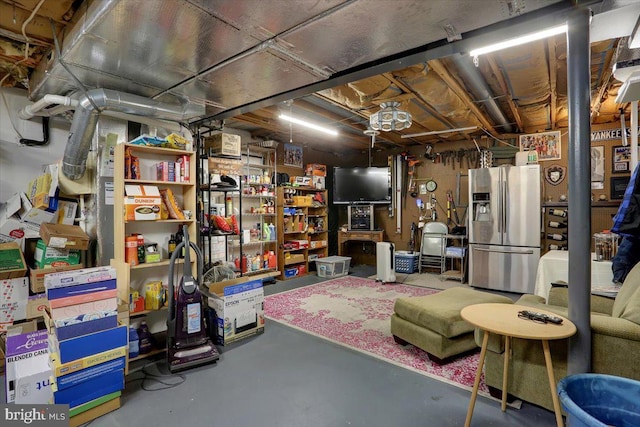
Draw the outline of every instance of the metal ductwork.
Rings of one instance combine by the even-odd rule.
[[[148,98],[106,89],[95,89],[87,92],[80,97],[72,122],[62,164],[62,173],[71,180],[79,180],[85,173],[87,157],[91,146],[91,142],[100,113],[104,111],[110,111],[170,121],[183,122],[191,118],[204,115],[205,111],[204,106],[191,103],[187,103],[183,105],[177,105],[162,103]]]
[[[484,79],[473,63],[471,58],[467,55],[458,54],[451,57],[458,68],[465,85],[470,89],[476,99],[484,104],[487,112],[497,125],[498,125],[507,133],[513,132],[513,127],[498,105],[493,98],[491,91]]]

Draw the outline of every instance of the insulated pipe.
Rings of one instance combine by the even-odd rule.
[[[24,107],[19,114],[20,118],[24,120],[29,120],[36,116],[47,117],[51,117],[76,108],[78,104],[78,100],[67,96],[54,95],[48,94],[38,101],[30,105]],[[188,129],[176,122],[172,122],[164,120],[152,119],[141,116],[136,116],[129,114],[121,113],[114,111],[103,111],[103,114],[109,117],[145,124],[151,126],[165,129],[174,132],[178,132],[187,136],[187,139],[192,139],[192,134]],[[54,107],[50,106],[57,105]]]
[[[100,113],[104,111],[110,111],[157,119],[181,122],[196,116],[204,115],[204,107],[190,103],[182,105],[175,105],[163,103],[143,97],[106,89],[94,89],[85,93],[79,98],[71,126],[70,132],[62,163],[62,173],[71,180],[78,180],[83,176],[86,168],[86,162],[95,128]]]
[[[590,315],[591,276],[591,199],[590,178],[591,174],[590,137],[590,52],[589,27],[590,11],[586,8],[579,8],[568,17],[567,46],[567,66],[569,134],[568,164],[569,188],[568,216],[570,225],[568,233],[569,265],[568,309],[569,319],[576,325],[577,333],[569,339],[568,354],[568,374],[574,374],[590,372],[591,364],[591,338]]]
[[[509,121],[493,98],[491,91],[484,79],[479,72],[468,55],[457,54],[451,57],[458,68],[463,81],[471,90],[478,101],[482,102],[491,118],[502,128],[505,133],[510,133],[514,131]]]
[[[25,106],[19,113],[19,117],[24,120],[29,120],[36,116],[48,116],[53,115],[45,111],[41,111],[52,105],[56,105],[68,107],[63,111],[77,107],[78,101],[67,96],[47,94],[38,101],[30,105]]]

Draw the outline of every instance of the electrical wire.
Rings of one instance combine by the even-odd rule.
[[[489,136],[495,140],[499,142],[514,148],[519,148],[519,147],[508,142],[500,139],[496,137],[489,132],[485,129],[481,127],[480,128],[481,130]]]
[[[141,381],[141,389],[145,391],[157,391],[171,389],[183,384],[186,380],[186,375],[180,374],[162,373],[156,361],[143,366],[140,371],[134,373],[140,372],[143,376],[136,378],[131,378],[127,380],[127,383],[132,383],[137,381]],[[158,373],[153,373],[148,371],[146,368],[156,366]],[[156,383],[162,386],[152,386],[152,384],[156,384]]]

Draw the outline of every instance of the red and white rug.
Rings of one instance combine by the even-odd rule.
[[[396,298],[419,296],[432,294],[439,291],[430,289],[397,284],[385,285],[366,278],[348,276],[265,297],[265,316],[270,319],[370,355],[398,366],[406,368],[438,380],[452,384],[468,390],[472,390],[479,359],[479,352],[461,357],[448,364],[442,366],[432,363],[425,352],[411,345],[403,346],[396,344],[390,332],[390,317],[393,312],[393,306]],[[488,397],[488,390],[482,377],[479,392]]]

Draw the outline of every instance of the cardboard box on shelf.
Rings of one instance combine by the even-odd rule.
[[[225,133],[221,133],[204,138],[204,144],[205,148],[210,150],[213,155],[222,155],[240,157],[241,153],[241,137],[237,135]]]
[[[305,170],[305,174],[308,176],[320,176],[325,177],[327,172],[327,166],[322,164],[307,164]]]
[[[125,220],[130,221],[153,220],[157,220],[161,219],[161,207],[162,201],[159,190],[157,186],[137,185],[125,185],[125,198],[124,202],[125,212]]]
[[[224,345],[264,332],[264,293],[261,279],[227,286],[216,290],[216,295],[208,298],[208,306],[215,311],[217,322],[217,344]]]
[[[311,186],[316,189],[322,190],[325,189],[325,182],[326,178],[323,176],[312,176],[312,184]]]
[[[63,224],[42,223],[40,227],[40,235],[48,247],[64,249],[87,250],[89,245],[89,236],[79,226]]]
[[[20,246],[15,242],[9,242],[7,243],[0,243],[0,279],[6,279],[24,277],[27,272],[27,266]]]

